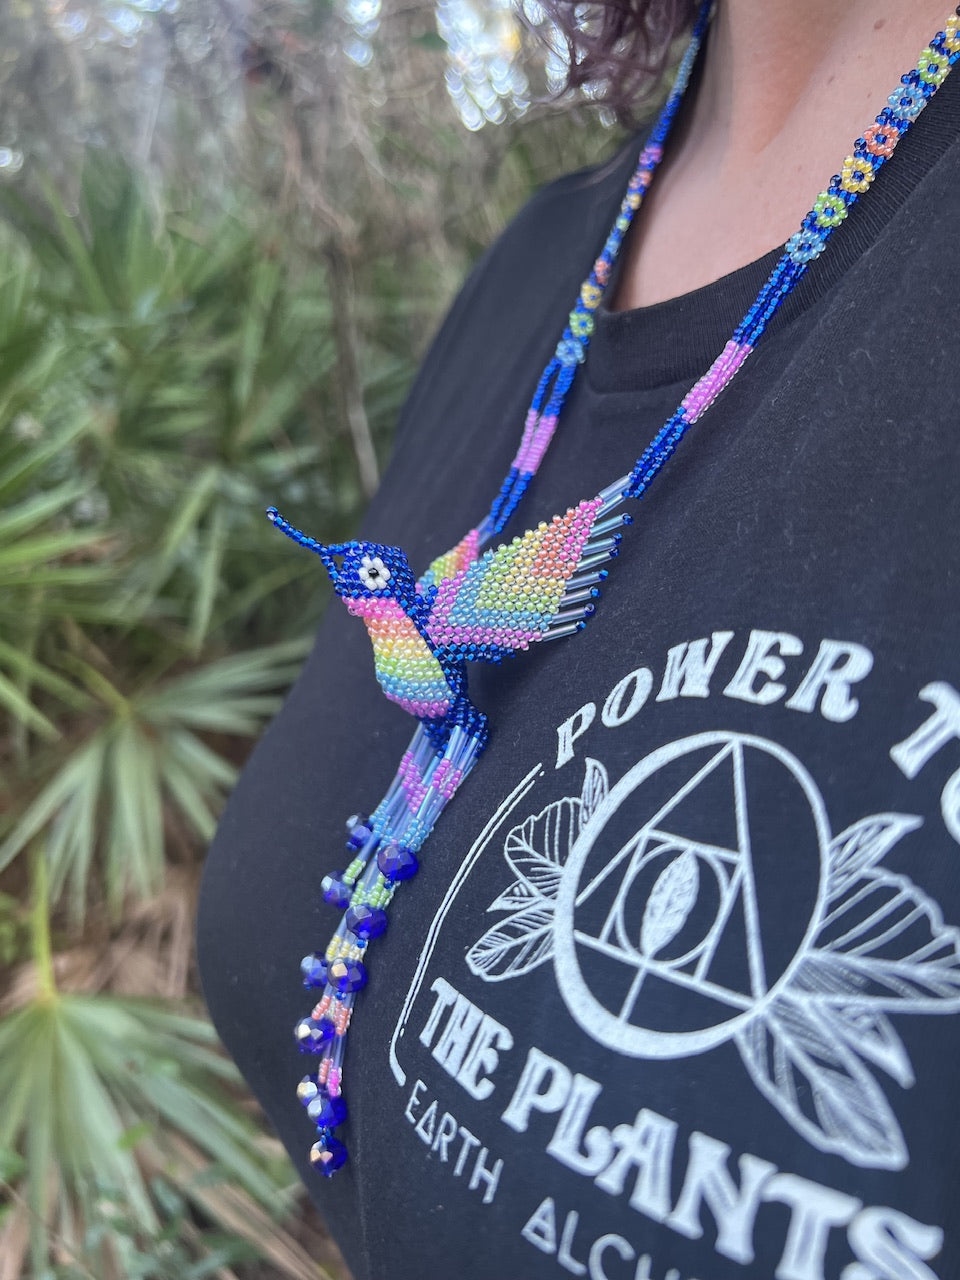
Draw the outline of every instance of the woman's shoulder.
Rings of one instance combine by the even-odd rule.
[[[598,250],[609,229],[609,223],[622,196],[637,159],[641,143],[640,138],[632,137],[618,145],[597,163],[566,173],[547,182],[526,201],[480,260],[478,267],[497,256],[510,255],[518,250],[555,258],[558,252],[567,248],[581,259],[593,239]]]

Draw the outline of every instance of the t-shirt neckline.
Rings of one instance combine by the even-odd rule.
[[[653,305],[613,312],[601,305],[596,314],[596,327],[586,362],[586,381],[595,392],[637,392],[697,378],[720,352],[783,251],[779,245],[756,260],[696,290]],[[860,260],[923,179],[960,135],[960,68],[951,74],[878,176],[868,196],[857,203],[820,258],[774,318],[769,332],[779,332],[826,294],[853,264]],[[643,139],[636,140],[610,177],[617,194],[605,212],[612,221]]]

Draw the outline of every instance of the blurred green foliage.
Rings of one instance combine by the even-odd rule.
[[[232,1190],[274,1214],[290,1201],[291,1172],[240,1106],[236,1072],[217,1050],[210,1026],[193,1012],[105,993],[111,976],[72,973],[68,948],[59,969],[50,940],[50,919],[74,942],[99,919],[100,936],[119,936],[131,901],[154,901],[168,882],[168,861],[182,862],[208,841],[245,741],[257,733],[300,664],[321,597],[302,581],[309,567],[282,553],[261,511],[271,493],[334,532],[352,517],[360,494],[356,482],[331,485],[323,453],[334,445],[316,413],[331,396],[330,310],[318,274],[264,253],[255,233],[226,216],[201,234],[185,215],[158,216],[128,165],[92,152],[84,172],[80,216],[69,217],[53,191],[42,206],[2,192],[6,225],[0,266],[0,702],[6,714],[0,865],[31,887],[32,907],[19,922],[5,911],[3,936],[11,987],[0,1029],[0,1150],[18,1155],[4,1174],[11,1191],[0,1247],[29,1249],[31,1272],[39,1277],[59,1257],[98,1276],[193,1274],[193,1262],[224,1254],[202,1229],[176,1237],[193,1261],[174,1272],[163,1248],[152,1269],[129,1253],[135,1242],[165,1239],[171,1213],[160,1188],[175,1188],[184,1205],[194,1205],[197,1170],[219,1168]],[[117,1214],[103,1218],[104,1188],[120,1188]],[[172,957],[157,952],[152,969],[162,971]]]

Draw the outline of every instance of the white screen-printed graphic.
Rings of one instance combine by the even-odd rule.
[[[763,738],[721,732],[696,735],[665,746],[639,762],[610,790],[603,765],[588,760],[581,796],[563,798],[509,828],[502,849],[512,877],[488,908],[500,917],[468,950],[467,965],[485,982],[513,980],[552,960],[560,995],[583,1031],[614,1052],[638,1058],[685,1058],[733,1040],[754,1083],[792,1126],[816,1146],[864,1167],[900,1169],[909,1161],[903,1134],[873,1067],[906,1088],[914,1082],[911,1064],[888,1013],[950,1013],[960,1008],[960,934],[945,925],[938,906],[912,882],[881,867],[882,858],[921,820],[902,814],[874,814],[832,837],[821,792],[795,756]],[[533,771],[500,809],[498,827],[534,782]],[[466,874],[483,848],[479,841],[461,870]],[[439,926],[453,898],[449,895],[434,925]]]

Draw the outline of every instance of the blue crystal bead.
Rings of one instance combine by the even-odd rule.
[[[313,1145],[310,1150],[310,1162],[323,1176],[331,1176],[346,1162],[347,1152],[344,1145],[331,1135],[322,1138]]]
[[[308,988],[321,988],[326,985],[328,964],[324,957],[316,953],[311,953],[303,958],[301,965],[301,972],[303,979],[303,985]]]
[[[318,1085],[312,1076],[306,1076],[302,1078],[297,1087],[297,1096],[299,1101],[306,1107],[316,1098],[320,1091]]]
[[[321,889],[324,900],[331,905],[339,909],[345,908],[349,905],[353,890],[342,878],[343,872],[335,872],[324,877],[321,883]]]
[[[343,1124],[347,1118],[347,1105],[341,1096],[330,1096],[325,1093],[320,1093],[307,1105],[307,1112],[310,1118],[317,1124],[318,1128],[333,1129]]]
[[[373,834],[368,818],[357,816],[350,821],[350,832],[346,844],[347,849],[352,852],[357,852],[363,848]]]
[[[355,960],[348,960],[340,958],[329,965],[328,980],[335,990],[343,994],[361,989],[367,982],[367,972],[362,962]]]
[[[295,1026],[294,1035],[300,1052],[307,1054],[317,1054],[322,1053],[335,1032],[334,1024],[328,1019],[317,1020],[312,1017],[307,1017],[300,1020]]]
[[[358,936],[365,939],[371,939],[381,936],[387,928],[388,920],[386,912],[380,908],[373,907],[367,904],[359,904],[348,909],[345,920],[346,927]]]
[[[419,865],[417,858],[408,848],[395,844],[388,844],[378,852],[378,866],[385,879],[392,882],[407,880],[415,874]]]

